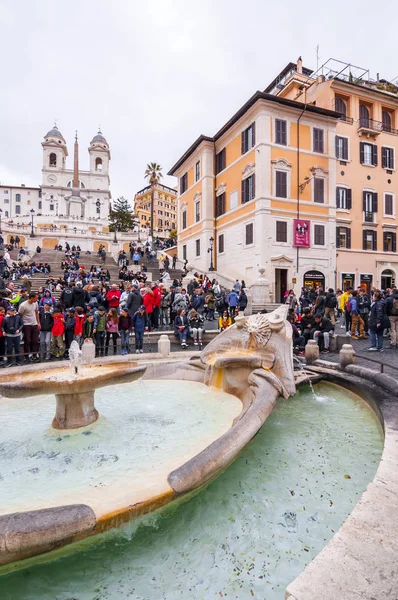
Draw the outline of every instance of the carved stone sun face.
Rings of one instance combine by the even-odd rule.
[[[243,325],[243,330],[249,334],[251,339],[255,341],[256,345],[262,346],[266,346],[271,336],[272,332],[269,320],[266,315],[262,314],[257,314],[249,317],[247,319]]]

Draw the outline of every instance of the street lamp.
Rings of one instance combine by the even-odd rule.
[[[208,252],[210,252],[210,264],[209,271],[214,271],[213,258],[213,251],[214,239],[212,236],[209,240],[209,243],[210,245],[208,249]]]
[[[33,208],[30,210],[31,216],[31,230],[30,237],[33,238],[35,237],[33,225],[34,216],[35,210]]]
[[[114,229],[114,238],[113,243],[117,243],[118,239],[117,241],[117,222],[116,218],[113,219]]]

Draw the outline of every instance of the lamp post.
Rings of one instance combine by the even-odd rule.
[[[116,218],[113,219],[114,229],[114,236],[113,243],[117,243],[117,222]]]
[[[34,228],[33,229],[34,215],[35,211],[33,208],[30,210],[31,216],[31,230],[30,237],[33,238],[35,237]]]
[[[214,239],[212,236],[209,240],[209,243],[210,245],[208,249],[208,252],[210,252],[210,264],[209,271],[214,271],[213,258],[213,251]]]

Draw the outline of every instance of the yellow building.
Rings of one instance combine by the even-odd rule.
[[[294,63],[289,63],[265,91],[282,98],[290,98],[304,103],[338,111],[343,117],[337,122],[335,141],[329,153],[336,159],[336,190],[333,202],[336,208],[337,286],[344,288],[351,286],[376,287],[384,289],[398,285],[398,262],[396,242],[396,232],[398,225],[396,202],[398,188],[396,155],[398,143],[398,87],[378,76],[372,80],[368,70],[331,59],[314,72],[303,67],[301,59]]]
[[[177,229],[177,194],[176,190],[162,184],[158,184],[155,188],[154,197],[154,235],[169,230]],[[140,228],[146,229],[150,229],[151,205],[151,186],[147,186],[135,194],[134,203],[134,212],[139,223]]]
[[[178,215],[179,233],[178,243],[179,259],[186,259],[202,272],[208,272],[212,253],[208,252],[214,239],[214,264],[218,278],[243,279],[249,284],[258,278],[258,268],[264,268],[270,286],[271,300],[280,301],[286,289],[292,286],[299,292],[302,285],[335,285],[335,165],[334,150],[336,123],[339,116],[336,112],[257,91],[213,137],[200,136],[170,170],[169,174],[179,177]]]

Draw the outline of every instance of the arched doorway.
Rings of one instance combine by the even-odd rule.
[[[323,273],[314,269],[313,271],[309,271],[304,274],[303,281],[303,287],[309,289],[314,289],[321,288],[325,289],[325,277]]]
[[[395,273],[390,269],[386,269],[382,271],[381,276],[381,289],[384,290],[388,288],[392,288],[395,287]]]

